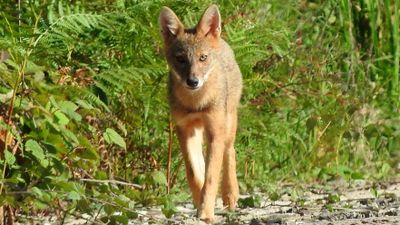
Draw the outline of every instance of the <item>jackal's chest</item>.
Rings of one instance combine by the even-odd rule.
[[[172,113],[173,118],[177,126],[184,127],[203,128],[204,126],[204,117],[203,113],[185,113],[180,111],[176,111]]]

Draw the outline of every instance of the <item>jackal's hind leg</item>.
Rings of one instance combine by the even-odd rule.
[[[228,119],[227,126],[227,131],[228,129],[227,137],[225,142],[226,146],[224,153],[223,160],[223,168],[222,183],[221,188],[223,204],[229,209],[233,209],[236,207],[236,203],[239,195],[239,190],[236,172],[236,153],[234,148],[234,144],[236,132],[237,122],[237,117],[236,112],[234,113],[228,114],[227,121]]]

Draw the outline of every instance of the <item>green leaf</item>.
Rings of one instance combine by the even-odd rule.
[[[71,200],[80,200],[81,198],[81,197],[79,193],[75,191],[71,191],[70,193],[69,191],[67,198]]]
[[[340,201],[340,195],[338,194],[330,194],[324,199],[327,200],[328,203],[336,203]]]
[[[363,179],[364,177],[364,173],[360,172],[353,172],[351,175],[351,179]]]
[[[27,73],[33,74],[37,72],[43,72],[44,69],[45,68],[36,64],[32,61],[29,60],[27,63],[25,71]]]
[[[79,113],[75,112],[78,108],[78,106],[74,103],[70,101],[64,101],[60,103],[60,107],[61,111],[68,115],[69,117],[69,118],[73,119],[78,122],[81,121],[82,117]]]
[[[94,160],[97,164],[100,158],[97,151],[95,149],[91,148],[88,148],[78,154],[79,157],[83,159],[92,160]]]
[[[88,101],[84,100],[79,100],[75,102],[80,106],[85,109],[89,109],[89,110],[94,108]]]
[[[111,218],[111,219],[116,221],[119,224],[128,224],[129,222],[129,218],[125,215],[113,215]]]
[[[26,150],[31,152],[37,159],[44,159],[44,152],[41,146],[34,140],[31,139],[27,141],[25,145]]]
[[[31,191],[34,196],[36,196],[36,198],[41,199],[43,197],[43,193],[40,189],[36,187],[32,187]]]
[[[273,192],[269,194],[269,197],[271,201],[275,201],[279,200],[280,196],[281,197],[278,193],[279,192],[274,191]]]
[[[252,196],[245,198],[239,199],[238,202],[239,208],[245,208],[249,207],[253,208],[256,207],[260,207],[261,205],[262,200],[260,196],[256,195],[257,196]]]
[[[76,187],[74,183],[72,182],[70,182],[66,179],[60,180],[63,178],[55,178],[54,180],[58,183],[56,183],[58,187],[62,190],[66,192],[71,192],[76,191]]]
[[[79,139],[79,143],[86,149],[79,153],[79,157],[83,159],[94,160],[95,162],[99,162],[100,158],[100,157],[96,148],[92,146],[92,145],[89,140],[85,137],[83,136],[79,136],[78,139]]]
[[[65,125],[69,123],[69,120],[65,114],[60,111],[56,111],[54,114],[54,116],[55,116],[57,120],[56,122],[61,125]]]
[[[162,212],[167,218],[171,218],[176,212],[177,214],[177,210],[175,205],[171,199],[172,198],[168,197],[167,198],[164,203],[163,205]]]
[[[4,151],[5,160],[8,165],[14,165],[15,161],[16,163],[16,159],[15,157],[12,153],[7,150]]]
[[[44,151],[40,145],[34,140],[30,139],[25,144],[25,149],[30,152],[31,152],[34,157],[38,160],[43,167],[47,167],[49,165],[49,161],[45,158]]]
[[[60,133],[56,132],[53,132],[49,134],[45,142],[42,142],[48,151],[54,154],[58,153],[65,154],[69,151],[66,147],[65,144],[63,137]]]
[[[74,111],[78,109],[78,106],[74,103],[70,101],[63,101],[58,105],[60,105],[60,109],[64,111]]]
[[[333,14],[328,18],[328,22],[331,24],[335,23],[336,19],[337,19],[335,15]]]
[[[108,179],[107,173],[103,171],[96,171],[95,176],[95,178],[100,180],[104,180]]]
[[[161,185],[167,185],[167,180],[165,174],[160,171],[156,171],[152,173],[152,176],[151,174],[154,184]]]
[[[0,101],[1,103],[5,103],[10,99],[12,98],[13,90],[9,90],[11,91],[8,91],[8,93],[0,93]]]
[[[35,200],[33,203],[35,208],[40,209],[44,209],[48,208],[48,204],[46,204],[41,201]]]
[[[103,136],[105,140],[108,144],[116,144],[125,149],[126,149],[126,144],[123,138],[114,130],[110,128],[107,128],[105,132],[104,131]]]
[[[116,211],[116,207],[111,205],[108,205],[108,204],[104,206],[104,211],[107,215],[111,215]]]
[[[54,107],[59,108],[60,108],[60,107],[55,99],[53,95],[52,94],[49,98],[49,100]]]
[[[134,211],[126,211],[125,213],[128,218],[131,219],[136,219],[138,217],[138,213]]]
[[[76,136],[73,132],[69,130],[64,128],[64,129],[61,130],[61,132],[66,139],[72,141],[75,145],[79,144],[78,138]]]

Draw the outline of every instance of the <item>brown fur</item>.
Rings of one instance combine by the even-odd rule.
[[[237,123],[237,113],[242,87],[242,77],[238,66],[235,60],[233,52],[227,43],[220,38],[221,26],[220,16],[217,6],[213,5],[206,10],[197,26],[192,29],[185,29],[175,14],[168,7],[163,7],[160,13],[160,24],[164,42],[166,58],[170,68],[170,73],[168,86],[171,111],[174,120],[177,126],[177,133],[186,168],[187,179],[193,195],[194,203],[198,210],[198,217],[207,222],[212,223],[214,216],[214,208],[219,182],[221,168],[223,169],[221,190],[224,205],[231,209],[235,208],[239,192],[236,174],[236,163],[234,145]],[[204,161],[202,148],[203,133],[207,142],[208,150]],[[198,87],[193,88],[189,84],[189,79],[198,80]]]

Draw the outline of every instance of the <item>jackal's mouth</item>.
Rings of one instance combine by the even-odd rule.
[[[184,85],[186,89],[188,89],[192,91],[195,91],[200,89],[201,87],[202,86],[193,87],[186,85]]]

